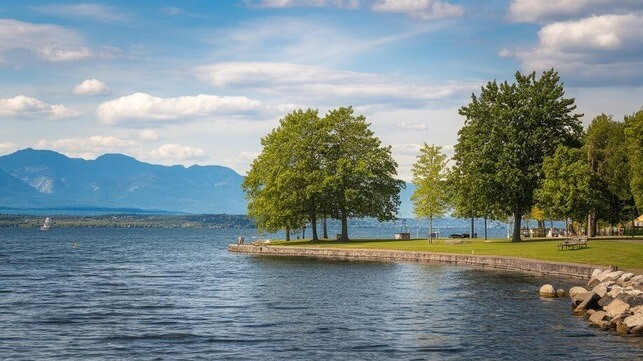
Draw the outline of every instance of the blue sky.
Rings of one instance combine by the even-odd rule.
[[[0,155],[28,147],[55,150],[70,156],[91,159],[105,153],[124,153],[143,161],[168,165],[216,164],[229,166],[244,175],[261,148],[259,139],[277,125],[279,118],[295,108],[318,108],[321,114],[340,106],[354,105],[357,113],[365,115],[384,144],[391,145],[402,177],[410,179],[410,168],[423,142],[438,144],[450,155],[463,119],[456,113],[488,80],[512,80],[515,71],[538,72],[554,67],[561,74],[568,96],[575,97],[586,124],[599,113],[612,114],[617,121],[643,106],[643,3],[639,0],[506,0],[502,1],[356,0],[105,1],[94,2],[12,1],[0,2]]]

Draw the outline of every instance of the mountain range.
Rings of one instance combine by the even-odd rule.
[[[244,178],[231,169],[223,166],[164,166],[145,163],[121,154],[105,154],[93,160],[71,158],[51,150],[36,150],[30,148],[0,157],[0,207],[31,209],[37,208],[64,209],[83,207],[112,208],[122,208],[192,213],[226,214],[246,214],[246,201],[241,186]]]
[[[105,154],[93,160],[74,158],[49,150],[37,150],[29,148],[0,157],[0,210],[26,210],[31,213],[40,210],[54,210],[58,213],[67,213],[71,210],[86,212],[108,213],[113,209],[117,214],[126,211],[169,213],[246,214],[247,201],[241,187],[244,177],[227,167],[213,165],[207,166],[165,166],[146,163],[122,154]],[[409,200],[413,187],[407,183],[407,188],[401,192],[402,205],[398,214],[402,217],[412,217],[412,212]]]

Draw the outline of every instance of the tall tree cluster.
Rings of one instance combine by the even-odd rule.
[[[318,241],[317,224],[320,217],[330,217],[341,220],[341,240],[348,240],[348,217],[371,217],[383,220],[394,220],[400,203],[399,192],[405,184],[396,178],[396,164],[391,155],[391,147],[384,147],[370,129],[364,116],[354,116],[352,107],[343,107],[328,112],[323,118],[318,117],[318,110],[297,110],[286,115],[272,132],[262,139],[263,151],[253,162],[243,185],[248,199],[248,212],[260,228],[268,231],[287,230],[287,238],[290,230],[309,224],[312,229],[312,241]]]

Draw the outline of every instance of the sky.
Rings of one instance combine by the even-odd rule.
[[[444,0],[183,0],[74,2],[7,0],[0,2],[0,156],[28,147],[54,150],[68,156],[92,159],[106,153],[122,153],[150,163],[168,165],[226,165],[244,176],[253,160],[261,151],[261,138],[278,125],[279,119],[295,109],[316,108],[322,116],[331,109],[352,105],[357,115],[364,115],[383,145],[391,145],[401,179],[411,180],[411,167],[423,143],[440,145],[450,157],[464,121],[458,112],[489,80],[512,81],[516,71],[539,73],[552,67],[559,72],[568,97],[574,97],[585,126],[599,113],[611,114],[617,121],[643,107],[643,1],[639,0]]]

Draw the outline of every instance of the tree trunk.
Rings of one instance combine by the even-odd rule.
[[[484,238],[485,240],[489,239],[487,237],[487,216],[485,216],[484,219]]]
[[[306,228],[305,224],[303,227],[302,225],[302,240],[305,239]]]
[[[319,241],[317,231],[317,221],[315,212],[314,211],[311,215],[311,221],[312,237],[312,241],[315,242]]]
[[[474,237],[474,217],[471,217],[471,221],[470,234],[470,239],[473,239]]]
[[[432,228],[432,217],[429,217],[429,241],[430,245],[432,243],[433,233]]]
[[[514,226],[512,238],[512,242],[519,242],[521,239],[521,225],[522,215],[520,211],[515,211],[514,214]]]
[[[290,229],[288,228],[286,228],[286,241],[289,242],[290,240]]]
[[[346,213],[343,209],[341,212],[341,235],[340,240],[343,241],[349,241],[348,234],[347,217]]]
[[[324,239],[328,239],[327,224],[327,218],[325,215],[323,218],[323,237]]]

